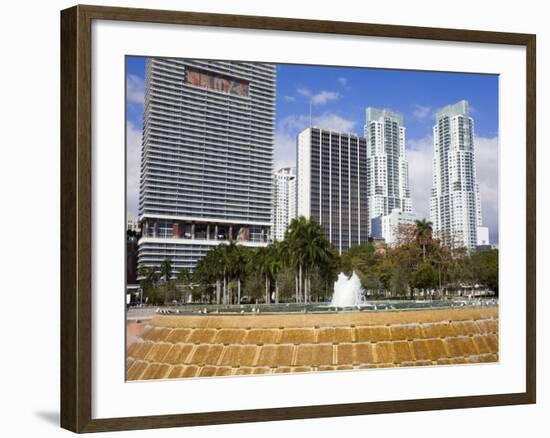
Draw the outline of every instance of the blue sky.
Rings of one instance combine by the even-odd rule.
[[[366,107],[388,108],[403,113],[406,130],[406,145],[409,162],[409,175],[414,209],[419,216],[428,218],[432,171],[432,129],[435,111],[449,104],[465,99],[469,101],[471,114],[475,121],[477,174],[482,196],[483,221],[490,229],[491,242],[498,244],[498,76],[493,75],[337,67],[288,65],[277,65],[276,129],[274,163],[275,168],[295,163],[295,136],[310,124],[310,101],[313,124],[317,126],[362,134]],[[138,151],[143,113],[143,87],[145,72],[145,58],[127,57],[127,96],[128,166],[134,166],[134,171],[128,170],[129,209],[138,204],[130,196],[138,162],[129,155]]]
[[[362,134],[366,106],[390,109],[403,113],[409,139],[418,139],[430,134],[433,123],[433,111],[462,99],[468,100],[473,110],[472,114],[475,118],[477,135],[488,137],[495,137],[498,131],[498,78],[493,75],[407,71],[378,69],[277,65],[277,117],[279,121],[296,112],[309,113],[309,98],[325,91],[325,99],[319,98],[313,106],[313,115],[319,115],[328,110],[348,120],[355,122],[354,131],[358,134]]]

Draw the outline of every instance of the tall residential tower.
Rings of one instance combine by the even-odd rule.
[[[272,219],[273,223],[272,234],[274,240],[283,241],[286,229],[292,219],[296,217],[296,167],[284,167],[275,172],[273,176],[273,210]]]
[[[274,139],[275,95],[275,66],[271,64],[163,58],[148,58],[146,70],[146,90],[142,147],[139,215],[143,236],[139,242],[139,263],[145,266],[158,266],[166,256],[172,259],[173,273],[182,267],[193,270],[198,260],[213,246],[232,241],[249,246],[266,245],[270,234],[271,216],[272,168]]]
[[[372,232],[372,220],[377,217],[389,215],[396,208],[405,213],[412,213],[412,203],[410,195],[408,177],[408,165],[405,147],[405,129],[402,114],[386,109],[369,108],[366,111],[365,135],[367,147],[368,198],[369,218],[368,223],[370,236]]]
[[[322,227],[328,240],[340,253],[354,245],[368,242],[367,217],[367,163],[365,139],[349,133],[342,133],[314,127],[306,129],[298,135],[297,178],[297,215],[315,219]]]
[[[455,104],[446,106],[436,114],[436,123],[433,129],[434,148],[433,169],[433,184],[430,209],[430,215],[435,235],[441,239],[444,244],[451,245],[461,245],[471,249],[475,248],[478,240],[477,227],[482,225],[481,202],[476,176],[474,137],[474,121],[469,115],[468,101],[463,100]]]

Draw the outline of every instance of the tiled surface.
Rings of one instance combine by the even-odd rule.
[[[498,307],[484,308],[451,309],[392,312],[359,312],[297,315],[293,314],[176,316],[158,316],[151,320],[147,329],[127,350],[127,379],[133,380],[322,371],[404,366],[416,366],[492,362],[498,361]]]

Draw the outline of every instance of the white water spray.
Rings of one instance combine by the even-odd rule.
[[[330,305],[332,307],[349,307],[358,306],[363,303],[363,299],[361,283],[359,278],[355,272],[348,278],[344,273],[340,273],[337,280],[334,284],[334,293]]]

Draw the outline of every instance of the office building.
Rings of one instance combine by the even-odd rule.
[[[273,224],[272,233],[273,240],[282,241],[287,227],[291,220],[296,217],[296,167],[284,167],[275,172],[273,176],[273,209],[272,220]]]
[[[163,58],[148,58],[146,66],[146,87],[142,149],[139,213],[143,236],[139,242],[139,263],[146,266],[157,266],[167,257],[171,259],[174,274],[182,267],[193,270],[197,262],[213,246],[232,241],[248,246],[266,245],[270,236],[275,104],[275,66],[271,64]]]
[[[375,217],[372,221],[371,236],[375,239],[384,239],[385,243],[390,246],[400,243],[406,243],[405,241],[411,239],[414,235],[417,217],[414,213],[404,212],[399,208],[395,208],[389,215]]]
[[[474,131],[474,120],[469,115],[468,102],[463,100],[455,104],[447,106],[436,113],[436,123],[433,129],[434,148],[433,169],[433,184],[430,208],[430,219],[433,225],[434,235],[442,240],[443,245],[464,246],[469,249],[474,249],[478,243],[477,228],[482,226],[481,207],[481,201],[476,177]]]
[[[366,111],[366,123],[364,129],[367,151],[368,199],[369,223],[369,235],[372,235],[372,220],[377,217],[390,215],[393,210],[397,208],[406,213],[412,213],[412,201],[410,196],[408,176],[408,164],[405,147],[405,129],[402,114],[386,109],[369,108]]]
[[[367,174],[366,140],[354,134],[344,133],[313,127],[305,130],[298,135],[297,156],[297,215],[315,219],[322,227],[328,240],[341,253],[354,245],[368,242]]]

